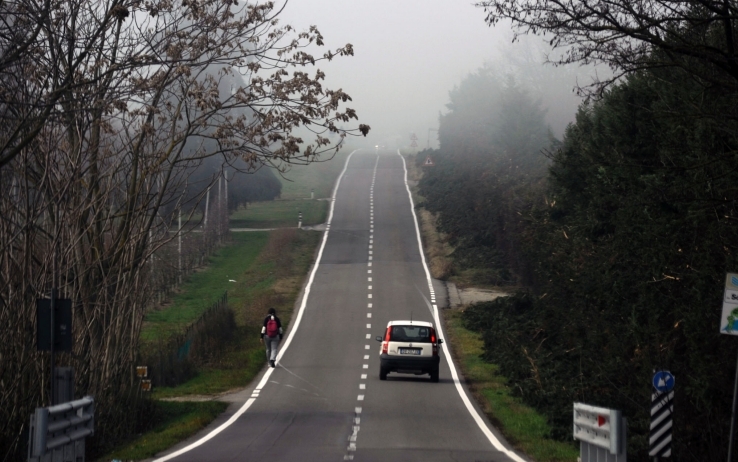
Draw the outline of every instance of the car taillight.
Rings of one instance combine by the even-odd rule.
[[[391,327],[388,327],[385,334],[384,339],[382,343],[382,354],[388,354],[388,347],[390,339]]]
[[[438,356],[438,347],[436,334],[434,329],[432,327],[431,330],[431,334],[432,352],[433,356]]]

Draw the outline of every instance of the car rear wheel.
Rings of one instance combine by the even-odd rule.
[[[381,368],[380,366],[380,372],[379,376],[380,380],[386,380],[388,372],[389,371],[385,368]]]
[[[440,370],[436,369],[432,371],[431,370],[430,377],[431,381],[435,383],[439,382],[439,371]]]

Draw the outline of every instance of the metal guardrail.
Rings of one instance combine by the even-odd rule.
[[[53,406],[42,408],[37,408],[31,418],[28,461],[33,462],[51,460],[52,453],[58,451],[63,453],[59,460],[67,461],[65,457],[69,454],[73,461],[84,461],[84,444],[76,444],[94,433],[94,398],[87,396],[81,399]],[[52,459],[57,460],[57,456]],[[81,450],[82,454],[77,453]]]

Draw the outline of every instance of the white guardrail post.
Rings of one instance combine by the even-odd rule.
[[[87,396],[81,399],[53,406],[42,408],[37,408],[31,418],[29,438],[28,462],[35,462],[58,461],[65,462],[85,462],[85,448],[84,439],[94,433],[94,398]]]
[[[597,407],[581,403],[574,403],[573,414],[573,438],[580,441],[580,462],[627,462],[626,437],[626,420],[622,416],[621,411]]]

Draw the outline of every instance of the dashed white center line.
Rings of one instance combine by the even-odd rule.
[[[364,399],[364,395],[358,395],[357,400],[359,401],[363,401]]]
[[[367,313],[367,318],[371,318],[372,316],[372,314],[371,313]]]
[[[366,334],[366,339],[370,339],[371,338],[371,334]]]
[[[368,290],[372,290],[372,286],[370,284],[368,287]]]
[[[372,294],[368,294],[368,298],[372,298]]]
[[[368,364],[363,364],[362,367],[364,369],[368,369],[369,365],[368,367]]]
[[[366,327],[367,325],[367,329],[371,329],[371,324],[367,324]]]
[[[362,384],[359,385],[359,388],[363,390],[364,389],[366,389],[366,385],[362,383]]]
[[[372,282],[372,277],[368,277],[368,282]]]
[[[364,355],[364,360],[368,360],[369,359],[369,355]]]
[[[365,345],[365,349],[368,349],[366,350],[370,349],[370,345]],[[369,334],[368,335],[369,337]]]
[[[361,374],[361,379],[367,379],[367,374]]]

